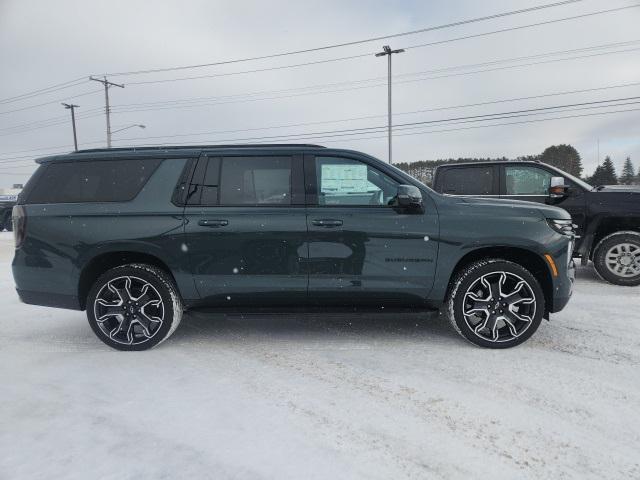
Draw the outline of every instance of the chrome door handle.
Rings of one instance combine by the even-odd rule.
[[[198,225],[206,227],[223,227],[228,225],[228,220],[220,219],[204,219],[198,221]]]
[[[316,219],[311,221],[314,226],[326,227],[327,228],[342,226],[343,222],[342,220],[330,219]]]

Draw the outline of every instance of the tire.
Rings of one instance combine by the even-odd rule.
[[[183,315],[183,305],[174,283],[167,273],[156,267],[144,264],[130,264],[110,269],[99,277],[91,288],[87,298],[87,315],[90,326],[99,339],[109,346],[118,350],[131,351],[147,350],[159,344],[171,336],[178,326]]]
[[[445,306],[446,312],[452,325],[465,339],[478,346],[497,349],[513,347],[522,343],[534,334],[541,322],[545,308],[544,294],[537,279],[525,268],[513,262],[501,259],[487,259],[472,263],[461,271],[454,279]]]
[[[623,286],[635,286],[640,285],[640,233],[632,231],[624,231],[612,234],[602,239],[597,245],[593,256],[593,260],[595,268],[600,277],[613,284]]]

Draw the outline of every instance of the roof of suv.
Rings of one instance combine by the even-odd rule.
[[[198,155],[204,151],[234,150],[239,151],[247,151],[252,150],[256,151],[265,150],[280,151],[293,149],[298,150],[308,150],[325,149],[322,145],[306,144],[225,144],[223,145],[199,145],[175,146],[129,147],[91,149],[81,150],[74,152],[49,156],[36,159],[36,163],[47,163],[57,161],[63,161],[102,158],[145,157],[154,156],[171,157],[177,154],[181,156],[188,155]]]

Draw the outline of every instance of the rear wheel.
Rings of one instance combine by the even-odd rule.
[[[506,348],[518,345],[527,340],[539,327],[545,308],[544,294],[536,278],[525,268],[515,263],[500,259],[488,259],[472,263],[456,276],[446,304],[447,313],[454,328],[465,338],[476,345],[489,348]]]
[[[593,258],[594,265],[599,275],[605,280],[616,285],[627,286],[635,286],[640,285],[640,233],[631,231],[627,232],[620,232],[609,235],[600,241],[596,248]]]
[[[153,347],[165,340],[174,332],[181,320],[183,309],[181,301],[173,282],[164,271],[154,266],[139,264],[131,264],[114,268],[101,275],[90,290],[87,300],[87,316],[91,327],[98,338],[111,347],[120,350],[145,350]]]

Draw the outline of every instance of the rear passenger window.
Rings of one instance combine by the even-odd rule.
[[[291,205],[291,157],[225,157],[203,159],[199,160],[188,201],[188,205]]]
[[[48,164],[27,199],[29,203],[75,203],[98,202],[122,202],[132,200],[141,190],[160,163],[160,159],[142,159],[138,160],[108,160],[82,161]]]
[[[442,193],[454,195],[491,195],[495,193],[493,188],[494,182],[494,168],[490,166],[488,167],[463,167],[447,169],[444,173],[442,188]]]

